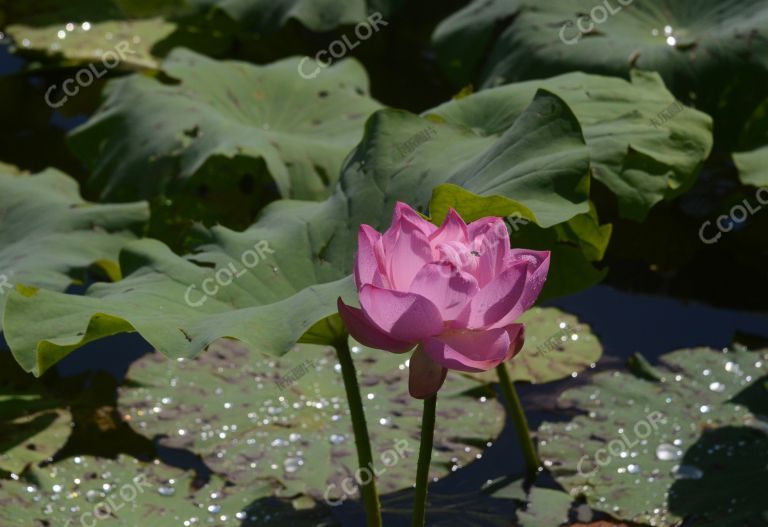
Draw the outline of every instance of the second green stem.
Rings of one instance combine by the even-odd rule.
[[[533,479],[536,475],[541,464],[532,439],[526,417],[519,397],[507,370],[505,363],[501,363],[496,368],[502,393],[507,402],[516,433],[522,448],[524,457],[526,464],[526,474],[529,479]]]

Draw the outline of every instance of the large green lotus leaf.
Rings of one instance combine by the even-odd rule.
[[[588,325],[581,322],[574,316],[563,312],[555,308],[546,308],[534,307],[522,315],[517,321],[525,324],[525,343],[523,348],[513,359],[506,363],[510,378],[514,381],[524,381],[536,384],[550,382],[577,375],[588,368],[593,368],[601,356],[603,350],[599,340],[595,336]],[[497,374],[493,369],[486,372],[466,373],[467,376],[488,382],[497,382]]]
[[[309,29],[316,32],[325,32],[333,30],[339,26],[355,24],[364,21],[367,15],[366,0],[283,0],[279,2],[267,0],[194,0],[201,4],[209,4],[223,11],[248,30],[263,34],[277,32],[293,18]]]
[[[37,290],[11,292],[6,322],[8,343],[24,369],[40,373],[72,351],[92,340],[135,329],[161,353],[174,357],[192,357],[220,337],[232,337],[268,354],[283,355],[317,322],[335,312],[338,295],[353,303],[356,297],[350,277],[358,227],[363,222],[379,228],[387,227],[395,201],[403,200],[426,212],[433,186],[456,177],[478,186],[489,186],[495,181],[501,196],[521,190],[521,202],[530,207],[540,221],[568,221],[576,210],[589,209],[586,201],[581,205],[587,159],[578,124],[559,98],[543,91],[501,138],[485,138],[447,124],[434,124],[449,141],[450,153],[432,156],[434,167],[423,163],[420,170],[393,155],[391,147],[432,122],[397,110],[378,111],[368,123],[366,137],[348,161],[336,192],[325,202],[278,201],[266,208],[258,222],[242,234],[223,228],[212,228],[198,253],[181,259],[157,241],[145,240],[131,244],[121,255],[123,281],[117,284],[95,284],[83,298]],[[266,249],[261,257],[248,256],[245,260],[257,265],[244,265],[243,257],[258,247]],[[547,152],[541,145],[557,143],[566,150]],[[568,134],[569,140],[551,138],[557,133]],[[551,186],[560,189],[561,195],[548,194]],[[229,285],[219,287],[214,280],[217,276]],[[203,301],[203,286],[212,294]],[[517,152],[518,156],[505,156],[505,151]],[[489,168],[476,170],[485,161]],[[572,197],[579,205],[570,202],[565,196]],[[312,342],[331,343],[321,338]]]
[[[387,19],[398,11],[406,9],[407,2],[402,0],[283,0],[276,2],[269,0],[192,0],[195,4],[213,7],[225,13],[246,31],[262,35],[278,32],[293,20],[310,30],[316,32],[330,32],[344,26],[362,23],[379,24],[376,18],[371,19],[367,18],[376,13],[381,13],[384,21],[379,27],[385,27],[388,23]]]
[[[679,108],[657,74],[633,71],[630,81],[580,73],[570,73],[549,79],[523,82],[481,91],[472,96],[451,101],[428,112],[454,124],[460,124],[482,135],[497,134],[507,129],[525,107],[537,89],[547,89],[563,98],[580,122],[590,154],[591,171],[594,177],[609,188],[617,197],[621,216],[641,221],[653,205],[662,200],[673,198],[686,190],[695,180],[698,170],[712,148],[711,120],[707,115],[690,108],[685,108],[663,123],[658,113],[668,111],[671,106]]]
[[[121,267],[126,278],[115,284],[95,284],[89,288],[87,296],[73,296],[41,290],[27,290],[9,293],[6,339],[17,360],[27,370],[39,374],[75,349],[95,339],[127,331],[137,331],[158,350],[170,357],[191,357],[219,338],[235,337],[249,345],[273,354],[284,354],[314,323],[335,312],[337,296],[353,290],[352,279],[337,277],[340,273],[321,258],[322,248],[306,237],[318,234],[323,242],[335,226],[331,219],[315,216],[311,227],[300,217],[294,217],[270,230],[268,216],[260,226],[242,234],[216,227],[211,232],[211,245],[186,258],[179,257],[155,239],[140,240],[126,246],[121,255]],[[202,287],[209,291],[215,286],[217,295],[206,296]],[[38,330],[32,331],[29,323],[35,319]],[[219,275],[221,285],[217,285],[215,273],[228,269]]]
[[[202,487],[193,472],[172,468],[158,463],[143,463],[125,455],[113,460],[82,455],[30,471],[27,481],[4,480],[0,486],[0,519],[5,527],[29,527],[34,525],[69,526],[98,524],[113,527],[135,527],[152,523],[159,527],[185,525],[209,525],[213,527],[245,527],[294,525],[298,527],[314,527],[330,525],[327,509],[294,510],[290,503],[270,498],[276,486],[267,482],[246,487],[233,486],[215,476]]]
[[[307,494],[317,499],[343,497],[343,481],[357,470],[357,459],[340,366],[333,348],[302,344],[291,353],[278,359],[250,352],[238,343],[224,340],[193,360],[173,361],[156,354],[141,358],[128,372],[129,383],[119,391],[119,409],[140,434],[161,438],[162,444],[199,453],[210,468],[238,484],[251,485],[257,480],[280,480],[284,495]],[[420,435],[421,401],[409,397],[407,356],[365,348],[353,344],[351,348],[356,365],[371,438],[380,491],[386,493],[412,485]],[[475,459],[487,442],[496,439],[504,424],[503,408],[494,399],[463,393],[481,384],[451,373],[438,399],[436,434],[430,477],[440,477]]]
[[[342,172],[351,174],[341,182],[342,189],[359,197],[357,206],[352,212],[353,217],[364,215],[359,206],[365,207],[366,215],[373,212],[384,221],[395,200],[403,200],[426,212],[434,187],[448,182],[484,197],[498,195],[511,199],[531,212],[539,225],[546,227],[565,221],[588,210],[588,154],[579,124],[568,106],[555,94],[534,89],[528,93],[517,114],[490,130],[472,126],[460,119],[449,120],[450,111],[441,106],[418,117],[406,112],[390,110],[377,113],[367,124],[364,140],[349,157]],[[481,119],[490,108],[481,102],[471,102],[484,94],[476,94],[466,98],[471,119]],[[352,177],[356,173],[362,173],[363,177]]]
[[[19,474],[29,465],[43,461],[53,456],[66,442],[72,430],[72,417],[66,402],[49,393],[40,381],[24,373],[7,352],[3,351],[0,355],[0,470]]]
[[[752,86],[764,86],[768,79],[768,6],[762,0],[695,0],[598,3],[591,0],[490,1],[477,0],[468,7],[442,23],[433,36],[440,61],[460,86],[475,82],[485,87],[554,75],[572,70],[627,78],[633,68],[659,72],[673,93],[682,100],[695,102],[697,106],[715,117],[722,140],[729,144],[739,132],[744,119],[765,96],[764,90],[754,90]],[[482,63],[476,39],[478,33],[487,35],[483,46]],[[581,35],[576,23],[580,16],[586,33]]]
[[[113,204],[95,204],[84,201],[80,196],[77,182],[54,168],[35,175],[17,175],[5,171],[0,174],[0,285],[0,330],[2,330],[3,306],[13,283],[62,291],[85,276],[85,271],[92,265],[99,266],[111,279],[120,279],[117,259],[120,249],[136,237],[132,231],[140,228],[149,216],[147,204],[143,203]]]
[[[676,525],[685,516],[705,513],[710,522],[727,527],[764,525],[766,507],[763,490],[768,482],[766,425],[742,403],[743,398],[752,401],[766,398],[765,376],[768,371],[768,353],[764,351],[690,349],[673,352],[662,357],[663,367],[655,368],[651,375],[644,373],[605,372],[595,375],[588,385],[567,391],[560,398],[560,406],[583,413],[569,422],[544,423],[537,433],[541,457],[558,482],[574,495],[584,496],[591,507],[625,520],[662,526]],[[706,508],[696,508],[694,504],[705,500]]]
[[[314,79],[302,82],[298,70],[301,60],[293,57],[263,67],[245,63],[213,60],[184,49],[177,49],[163,62],[162,73],[172,79],[168,83],[141,74],[111,81],[107,89],[107,99],[91,120],[73,132],[70,146],[93,170],[92,184],[100,189],[103,197],[154,197],[192,189],[202,196],[219,187],[234,198],[246,194],[245,205],[253,204],[262,186],[274,185],[283,197],[318,199],[328,195],[344,158],[361,137],[365,118],[381,106],[368,96],[368,82],[363,68],[353,60],[341,61]],[[314,63],[305,66],[311,71]]]
[[[517,13],[524,3],[516,0],[475,0],[441,22],[435,29],[432,38],[439,64],[452,81],[458,85],[466,85],[471,83],[482,69],[484,61],[497,35],[493,28],[506,25]]]

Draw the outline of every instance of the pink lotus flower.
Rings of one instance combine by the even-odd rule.
[[[406,204],[397,203],[391,226],[383,235],[368,225],[360,226],[354,274],[362,310],[348,306],[339,297],[338,310],[351,335],[363,345],[402,354],[418,346],[410,361],[409,390],[414,398],[427,398],[438,391],[445,379],[448,369],[471,372],[488,370],[511,358],[521,349],[524,339],[524,326],[514,322],[537,298],[547,277],[550,253],[510,248],[509,235],[503,220],[496,217],[483,218],[467,225],[452,208],[439,229],[424,219]]]

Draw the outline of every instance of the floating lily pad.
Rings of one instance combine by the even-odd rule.
[[[12,473],[19,474],[29,465],[43,461],[53,456],[66,442],[72,430],[72,416],[66,402],[52,395],[45,389],[40,381],[24,373],[9,354],[3,351],[0,354],[0,432],[0,469]]]
[[[525,323],[525,343],[521,351],[511,360],[506,363],[512,381],[524,381],[536,384],[550,382],[569,377],[595,365],[603,353],[602,346],[587,324],[580,322],[577,317],[563,312],[555,308],[546,308],[534,307],[522,315],[517,322]],[[486,372],[465,374],[471,377],[490,382],[497,382],[497,374],[493,369]]]
[[[215,527],[244,527],[293,525],[303,527],[330,525],[327,510],[320,509],[297,511],[288,503],[270,497],[274,486],[268,483],[246,487],[231,486],[216,476],[203,486],[193,478],[195,474],[155,463],[143,463],[124,455],[114,460],[85,456],[73,458],[30,471],[27,482],[5,480],[0,483],[0,519],[6,527],[29,527],[34,525],[71,526],[95,524],[118,527],[136,527],[150,522],[159,526],[193,525],[200,524]]]
[[[116,259],[120,249],[137,236],[132,232],[140,229],[149,216],[146,203],[110,204],[95,204],[84,201],[80,196],[77,182],[54,168],[35,175],[21,175],[5,172],[0,173],[0,330],[3,330],[3,306],[12,287],[18,284],[60,291],[81,280],[91,265],[99,266],[106,275],[115,280],[121,278]]]
[[[562,491],[533,487],[528,495],[528,504],[525,510],[518,511],[517,516],[520,527],[555,527],[565,524],[568,520],[568,515],[571,505],[572,497]]]
[[[763,383],[768,367],[768,353],[739,349],[721,352],[704,349],[675,351],[662,357],[663,366],[654,370],[661,380],[616,371],[597,374],[588,385],[567,391],[560,398],[560,406],[586,413],[566,423],[543,423],[538,432],[540,454],[546,467],[573,496],[584,496],[591,507],[628,521],[666,526],[676,525],[685,517],[697,512],[718,526],[764,526],[766,507],[763,490],[767,481],[765,424],[736,400],[756,382]],[[703,509],[695,506],[703,500],[708,504]]]
[[[172,34],[177,26],[161,18],[152,18],[140,20],[113,21],[96,23],[83,22],[76,24],[69,20],[52,26],[38,27],[23,25],[13,25],[7,28],[8,34],[13,37],[19,49],[26,50],[42,51],[54,56],[60,56],[72,63],[95,63],[99,77],[114,68],[129,69],[158,68],[160,60],[152,54],[151,49],[153,45]],[[110,65],[109,69],[104,64]]]
[[[28,5],[22,2],[9,2],[0,8],[0,19],[5,18],[5,31],[13,38],[20,51],[49,55],[69,64],[100,62],[108,51],[114,50],[117,45],[127,45],[130,52],[124,54],[116,67],[123,68],[157,68],[158,60],[151,50],[155,45],[172,34],[178,26],[168,18],[191,14],[197,11],[185,0],[159,0],[151,4],[138,0],[105,0],[98,2],[87,0],[44,0],[42,4]]]
[[[282,495],[308,494],[318,500],[357,497],[358,484],[353,480],[358,464],[340,366],[332,349],[304,344],[281,359],[260,356],[231,341],[223,341],[193,360],[171,361],[158,354],[143,357],[128,370],[129,384],[119,390],[119,408],[135,429],[144,436],[161,437],[162,444],[198,452],[210,468],[238,484],[250,486],[258,481],[277,480],[283,485]],[[371,439],[379,489],[383,494],[412,485],[420,436],[421,402],[408,396],[406,356],[352,346]],[[451,373],[439,398],[431,477],[441,477],[475,459],[487,442],[495,439],[504,425],[504,409],[492,398],[472,396],[462,393],[480,384]]]

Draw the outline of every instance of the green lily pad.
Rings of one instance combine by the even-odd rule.
[[[695,467],[702,472],[701,478],[679,479],[671,487],[669,493],[669,509],[676,516],[696,518],[705,521],[718,521],[717,525],[728,527],[763,526],[768,518],[768,510],[762,490],[768,485],[768,435],[752,428],[733,426],[704,431],[701,438],[685,453],[681,466]]]
[[[617,196],[620,215],[640,221],[657,202],[674,198],[689,188],[695,180],[699,169],[712,148],[711,119],[704,113],[685,107],[668,120],[661,120],[660,113],[682,108],[668,91],[657,74],[633,71],[630,81],[580,73],[570,73],[549,79],[523,82],[481,91],[472,96],[454,100],[427,112],[453,124],[462,125],[484,136],[496,134],[507,129],[539,88],[549,90],[561,97],[572,110],[581,125],[589,152],[592,175]]]
[[[253,354],[238,343],[222,341],[192,361],[171,361],[157,354],[143,357],[128,370],[129,384],[119,390],[119,408],[136,430],[143,435],[160,438],[163,445],[199,452],[208,466],[237,484],[251,486],[255,481],[276,480],[282,484],[281,495],[307,494],[318,500],[343,500],[357,495],[358,484],[349,479],[358,467],[342,376],[334,349],[304,344],[280,359]],[[353,345],[352,350],[357,369],[371,438],[378,488],[383,494],[412,485],[420,436],[421,402],[409,397],[407,357]],[[451,373],[439,395],[435,442],[430,477],[439,478],[474,460],[488,441],[494,440],[504,425],[503,408],[492,398],[472,396],[464,393],[480,384]]]
[[[320,199],[329,195],[344,158],[362,136],[364,119],[381,106],[368,96],[368,82],[363,68],[353,60],[341,61],[313,80],[301,82],[299,68],[315,69],[313,60],[304,65],[297,57],[264,66],[213,60],[184,49],[176,49],[164,61],[160,71],[173,81],[167,82],[141,75],[114,80],[108,85],[106,102],[90,121],[74,131],[71,137],[71,147],[93,170],[92,182],[104,198],[150,198],[162,195],[173,198],[180,191],[189,201],[203,195],[224,211],[244,208],[253,218],[266,190],[273,184],[280,196],[304,199]]]
[[[444,147],[434,152],[433,163],[404,170],[401,159],[392,159],[390,145],[431,122],[403,112],[388,110],[377,112],[369,122],[365,139],[349,158],[336,191],[326,202],[279,201],[266,208],[259,221],[241,234],[219,227],[198,234],[203,238],[197,253],[179,258],[159,242],[148,239],[130,243],[120,258],[123,280],[116,284],[94,284],[83,298],[42,291],[10,291],[6,319],[6,340],[25,370],[40,373],[72,351],[93,340],[122,332],[137,331],[160,352],[171,357],[192,357],[220,338],[233,337],[260,351],[274,355],[284,355],[315,323],[336,312],[336,300],[340,296],[354,303],[355,293],[350,275],[359,224],[364,223],[379,227],[388,225],[395,202],[402,199],[426,211],[432,187],[450,178],[462,178],[472,185],[496,188],[501,195],[521,189],[521,202],[532,210],[541,223],[569,220],[577,210],[589,210],[584,191],[586,156],[577,122],[558,97],[542,92],[502,138],[484,138],[446,124],[443,128],[451,151],[450,167],[446,167]],[[553,145],[552,133],[567,134],[556,143],[570,148],[566,151],[547,150],[541,144]],[[497,160],[484,170],[475,169],[492,158]],[[552,196],[547,190],[555,185],[562,194]],[[504,153],[512,151],[519,155],[512,157]],[[330,343],[331,339],[312,342]]]
[[[573,499],[570,495],[561,491],[546,488],[534,487],[527,489],[524,480],[516,480],[509,483],[505,483],[492,482],[484,492],[489,494],[495,498],[502,498],[511,499],[522,504],[521,508],[516,511],[518,524],[522,527],[556,527],[568,521],[569,513]]]
[[[158,58],[153,52],[153,46],[166,39],[177,30],[177,24],[169,19],[193,14],[197,10],[185,0],[162,0],[151,3],[141,0],[106,0],[99,2],[88,0],[44,0],[43,5],[26,5],[22,2],[7,3],[0,7],[0,19],[4,19],[5,32],[13,38],[19,50],[54,57],[68,65],[92,62],[100,63],[108,51],[114,50],[118,44],[126,51],[117,65],[113,66],[121,69],[154,68],[158,67]]]
[[[0,519],[7,527],[28,527],[34,525],[87,525],[96,524],[118,527],[134,527],[152,522],[160,526],[192,525],[201,524],[217,527],[242,527],[295,525],[299,527],[330,525],[327,509],[297,511],[288,503],[270,498],[275,484],[263,483],[257,486],[239,487],[230,485],[223,479],[215,477],[202,487],[194,478],[194,473],[154,463],[144,463],[124,455],[114,460],[84,456],[71,458],[48,466],[31,470],[26,481],[3,480],[0,484]]]
[[[70,435],[72,428],[72,416],[66,402],[52,395],[45,389],[40,381],[24,373],[7,352],[1,352],[0,357],[0,443],[0,470],[16,474],[20,474],[27,466],[46,460],[63,447]]]
[[[563,312],[555,308],[547,308],[533,307],[516,321],[525,324],[525,343],[521,351],[511,360],[506,363],[512,381],[522,381],[537,384],[555,381],[574,376],[588,368],[593,368],[601,356],[603,351],[601,344],[588,325],[579,321],[577,317]],[[468,373],[464,375],[488,382],[497,382],[497,374],[493,369],[486,372]]]
[[[744,406],[734,401],[755,382],[763,382],[768,368],[768,353],[739,349],[721,352],[703,349],[678,350],[661,358],[663,366],[655,369],[660,381],[649,380],[647,376],[615,371],[596,374],[589,384],[566,392],[560,397],[560,406],[585,413],[568,422],[544,423],[537,432],[540,453],[546,467],[573,496],[584,496],[590,506],[620,519],[663,526],[677,525],[683,518],[696,512],[721,526],[764,525],[765,500],[759,489],[764,489],[768,476],[765,460],[766,445],[765,424]],[[706,500],[706,508],[697,508],[696,503]]]
[[[152,46],[169,36],[176,30],[176,25],[161,18],[150,18],[141,20],[112,21],[96,23],[83,22],[76,24],[70,21],[50,26],[38,27],[18,24],[7,27],[8,34],[13,37],[19,49],[25,50],[41,51],[53,56],[59,56],[71,63],[94,63],[98,77],[114,68],[131,69],[158,68],[160,60],[151,53]]]
[[[99,266],[107,276],[114,280],[120,279],[120,271],[116,262],[119,251],[127,243],[136,238],[132,231],[140,229],[149,216],[147,204],[143,203],[111,204],[95,204],[84,201],[80,196],[77,182],[54,168],[32,176],[5,172],[0,172],[0,330],[3,329],[3,306],[12,287],[19,284],[63,292],[68,286],[81,280],[91,265]]]
[[[564,524],[568,521],[568,514],[571,506],[572,498],[567,494],[561,491],[533,487],[528,496],[529,502],[526,509],[522,511],[518,511],[517,516],[520,527],[555,527]]]

